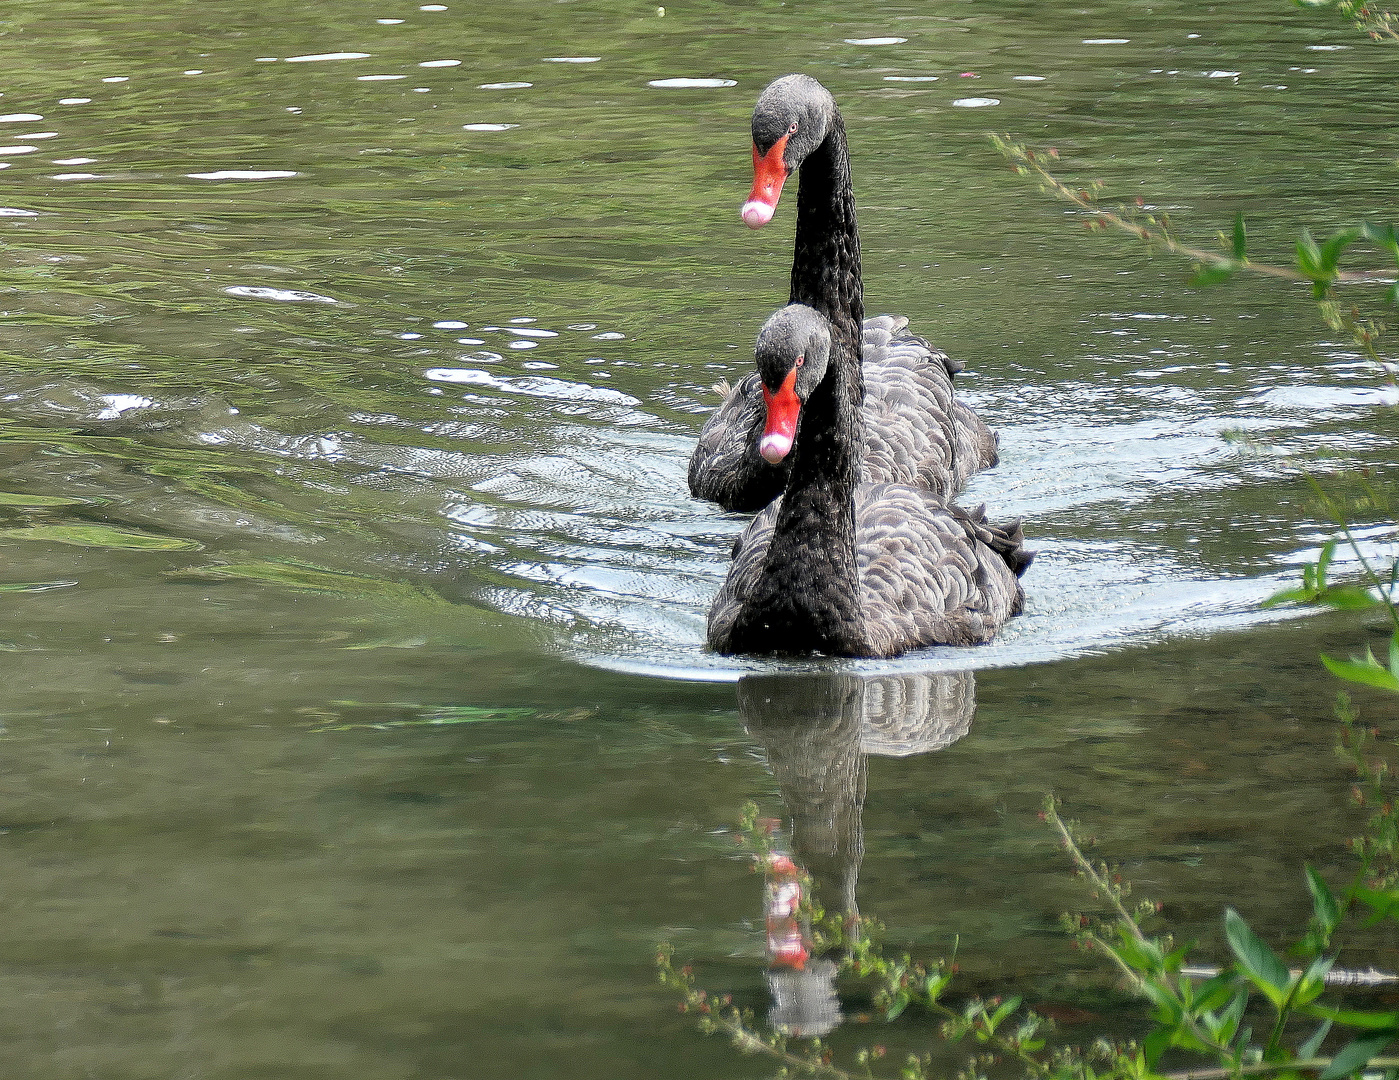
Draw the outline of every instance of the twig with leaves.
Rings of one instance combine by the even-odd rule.
[[[1304,227],[1296,244],[1296,264],[1288,266],[1255,261],[1249,257],[1247,224],[1242,213],[1237,214],[1230,234],[1219,233],[1219,251],[1185,243],[1177,236],[1169,215],[1148,213],[1141,198],[1136,205],[1105,206],[1100,200],[1101,181],[1079,187],[1071,186],[1049,171],[1045,163],[1060,160],[1057,149],[1036,151],[1012,140],[1007,134],[990,135],[991,142],[1019,175],[1034,176],[1043,191],[1078,208],[1086,215],[1085,226],[1094,231],[1112,229],[1132,236],[1154,248],[1186,258],[1194,263],[1191,285],[1202,286],[1224,282],[1242,271],[1310,285],[1323,319],[1332,330],[1347,332],[1368,357],[1389,371],[1389,366],[1377,350],[1377,342],[1389,327],[1381,319],[1363,316],[1357,307],[1345,310],[1335,295],[1335,286],[1362,283],[1388,284],[1381,302],[1391,307],[1399,305],[1399,234],[1394,225],[1367,223],[1342,229],[1319,241]],[[1339,264],[1348,247],[1363,239],[1393,256],[1395,269],[1341,270]]]
[[[1399,1058],[1380,1055],[1399,1038],[1399,1012],[1340,1007],[1321,1000],[1335,956],[1325,954],[1350,909],[1369,909],[1374,919],[1399,919],[1399,887],[1372,878],[1377,851],[1392,857],[1395,838],[1390,805],[1370,822],[1377,846],[1369,855],[1358,847],[1363,869],[1339,898],[1313,868],[1305,869],[1314,911],[1308,931],[1293,949],[1308,961],[1306,968],[1292,971],[1232,908],[1225,913],[1226,938],[1234,959],[1228,968],[1204,980],[1187,962],[1190,946],[1175,947],[1169,935],[1148,934],[1143,925],[1159,915],[1160,905],[1146,899],[1129,904],[1131,888],[1116,868],[1087,858],[1085,842],[1048,797],[1042,813],[1095,900],[1107,905],[1104,916],[1066,915],[1063,920],[1080,946],[1111,961],[1131,993],[1151,1004],[1153,1028],[1140,1043],[1097,1038],[1087,1050],[1048,1043],[1053,1024],[1023,1005],[1021,998],[970,1000],[958,1009],[945,1000],[954,968],[945,962],[925,966],[904,954],[890,956],[880,943],[882,928],[874,920],[818,913],[819,940],[840,953],[840,973],[875,980],[875,1005],[889,1022],[913,1006],[941,1019],[940,1033],[948,1042],[971,1041],[976,1048],[957,1075],[964,1080],[984,1080],[994,1062],[1016,1062],[1027,1080],[1222,1080],[1252,1076],[1313,1074],[1320,1080],[1357,1076],[1364,1070],[1399,1068]],[[820,1040],[798,1040],[760,1029],[754,1012],[699,988],[690,967],[676,968],[667,945],[656,957],[661,983],[679,995],[681,1011],[698,1013],[701,1031],[727,1035],[739,1051],[768,1056],[780,1065],[780,1076],[803,1075],[833,1080],[875,1077],[874,1066],[886,1055],[883,1046],[862,1048],[854,1056],[854,1070],[836,1063],[831,1048]],[[751,804],[745,809],[742,841],[759,865],[772,854],[771,841]],[[1366,760],[1351,717],[1347,723],[1346,753],[1362,764],[1368,787],[1383,790],[1389,774]],[[1165,1053],[1172,1051],[1205,1055],[1209,1065],[1177,1072],[1158,1071]],[[1272,1010],[1265,1038],[1255,1038],[1247,1006],[1257,992]],[[897,1075],[905,1080],[926,1080],[932,1055],[910,1054]],[[1320,1052],[1330,1033],[1349,1029],[1354,1036],[1331,1055]],[[1316,1025],[1302,1037],[1290,1029],[1305,1019]]]
[[[1399,18],[1389,11],[1377,8],[1367,0],[1296,0],[1299,7],[1310,9],[1334,9],[1343,16],[1350,19],[1355,28],[1375,40],[1388,41],[1399,41]]]

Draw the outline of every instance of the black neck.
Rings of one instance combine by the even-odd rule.
[[[858,234],[844,125],[837,111],[827,138],[801,165],[791,300],[809,305],[827,317],[832,325],[832,347],[826,376],[804,404],[791,457],[792,464],[762,578],[735,626],[740,651],[859,655],[867,651],[855,553],[854,491],[858,482],[864,442],[862,408],[864,388],[860,364],[863,312]]]
[[[863,318],[863,298],[859,241],[846,133],[840,112],[836,110],[826,138],[801,164],[790,301],[811,306],[829,319],[838,335],[848,331],[856,344],[860,343]]]

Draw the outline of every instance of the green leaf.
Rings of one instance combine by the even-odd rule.
[[[1335,957],[1316,957],[1299,979],[1292,997],[1293,1006],[1301,1006],[1311,1003],[1321,994],[1325,987],[1325,978],[1335,961]]]
[[[1346,247],[1362,234],[1361,227],[1348,227],[1337,232],[1327,239],[1321,246],[1322,269],[1334,274],[1341,255]]]
[[[1154,942],[1138,940],[1129,926],[1118,926],[1118,933],[1122,940],[1118,943],[1109,943],[1108,947],[1125,964],[1140,971],[1151,972],[1159,971],[1164,958],[1159,947]]]
[[[930,1005],[936,1003],[944,989],[950,984],[952,977],[950,973],[946,973],[929,979],[925,986],[927,1000]]]
[[[1288,969],[1276,955],[1248,926],[1244,919],[1233,908],[1226,910],[1226,937],[1231,949],[1239,962],[1240,971],[1276,1005],[1281,1006],[1287,996],[1290,980]]]
[[[1005,1018],[1016,1010],[1022,1001],[1021,997],[1016,996],[1005,1000],[989,1018],[989,1024],[993,1031]]]
[[[1248,1000],[1248,993],[1244,991],[1238,994],[1225,1011],[1219,1033],[1220,1041],[1227,1045],[1232,1041],[1242,1019]],[[1247,1042],[1248,1034],[1240,1041]]]
[[[1399,235],[1392,224],[1381,226],[1366,223],[1362,228],[1362,235],[1368,240],[1380,246],[1388,249],[1399,258]]]
[[[1349,681],[1399,693],[1399,677],[1380,665],[1369,650],[1365,660],[1338,661],[1324,654],[1320,655],[1322,662],[1332,674]]]
[[[1168,1029],[1156,1028],[1142,1041],[1142,1049],[1147,1065],[1153,1069],[1164,1053],[1172,1045],[1171,1033]]]
[[[1392,1033],[1399,1028],[1399,1013],[1338,1009],[1326,1006],[1311,1004],[1303,1009],[1307,1014],[1347,1026],[1369,1030],[1386,1031]]]
[[[1298,1060],[1307,1060],[1315,1057],[1321,1045],[1332,1026],[1332,1021],[1326,1019],[1309,1038],[1298,1049],[1297,1054]]]
[[[900,991],[893,995],[885,1012],[885,1021],[893,1021],[906,1009],[910,999],[909,994],[905,991]]]
[[[1304,228],[1296,246],[1298,267],[1304,275],[1313,282],[1313,294],[1316,299],[1324,298],[1334,275],[1334,264],[1328,268],[1321,248],[1316,242],[1308,230]]]
[[[1195,1008],[1203,1010],[1214,1010],[1233,998],[1236,987],[1236,978],[1233,973],[1225,971],[1203,983],[1196,991],[1194,1002]]]
[[[1322,258],[1320,249],[1308,230],[1304,228],[1297,242],[1296,248],[1298,268],[1308,277],[1320,276]]]
[[[1399,1032],[1389,1030],[1357,1038],[1336,1054],[1332,1059],[1331,1063],[1320,1075],[1318,1080],[1336,1080],[1359,1071],[1391,1042]]]
[[[1200,264],[1188,281],[1189,286],[1198,288],[1221,283],[1230,279],[1238,269],[1236,265],[1216,264]]]
[[[1339,610],[1361,610],[1375,606],[1382,602],[1365,589],[1358,586],[1330,586],[1316,595],[1316,602]]]
[[[1370,925],[1384,918],[1399,918],[1399,889],[1378,890],[1362,886],[1354,889],[1352,894],[1355,899],[1369,907],[1375,914],[1376,918],[1370,921]]]
[[[1333,559],[1339,541],[1333,537],[1323,545],[1317,560],[1315,571],[1316,579],[1315,583],[1318,588],[1325,588],[1327,571]]]
[[[0,539],[29,540],[41,540],[76,546],[128,550],[192,550],[202,546],[191,540],[93,524],[95,525],[49,525],[26,528],[0,529]]]
[[[1316,602],[1318,594],[1314,587],[1305,584],[1301,587],[1296,587],[1279,591],[1262,601],[1262,607],[1272,607],[1287,603],[1310,604]]]
[[[1189,953],[1195,946],[1197,942],[1193,940],[1182,945],[1163,957],[1162,966],[1167,973],[1178,973]],[[1187,980],[1186,987],[1190,986]]]
[[[1236,214],[1233,230],[1232,241],[1232,253],[1235,259],[1241,262],[1246,259],[1246,246],[1247,238],[1245,221],[1241,211]]]
[[[1314,868],[1308,865],[1306,869],[1307,884],[1312,897],[1315,917],[1328,936],[1334,931],[1340,920],[1340,909],[1328,884]]]

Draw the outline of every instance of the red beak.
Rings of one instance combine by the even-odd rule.
[[[764,385],[763,392],[767,413],[766,425],[759,444],[760,455],[770,464],[779,464],[791,450],[794,440],[801,404],[795,390],[796,370],[795,366],[788,374],[776,392],[771,392]]]
[[[789,137],[784,135],[773,144],[765,156],[760,154],[755,143],[752,149],[754,169],[754,182],[748,198],[741,210],[742,219],[750,228],[757,229],[768,223],[773,217],[788,171],[782,156]]]

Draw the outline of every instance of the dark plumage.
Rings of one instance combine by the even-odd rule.
[[[772,219],[785,181],[800,169],[790,302],[808,305],[830,320],[837,347],[864,357],[865,376],[856,371],[848,390],[863,407],[865,432],[859,460],[867,481],[909,483],[950,497],[972,473],[996,464],[996,438],[967,407],[953,398],[950,376],[962,366],[905,330],[908,320],[886,316],[864,322],[859,240],[845,128],[834,99],[818,81],[801,74],[776,79],[760,95],[752,115],[754,183],[741,217],[753,229]],[[690,467],[690,492],[734,510],[753,510],[766,504],[787,480],[788,465],[770,466],[757,453],[754,425],[762,422],[758,381],[749,377],[734,390],[705,425]]]
[[[951,378],[963,365],[908,331],[906,317],[880,316],[863,321],[862,367],[865,384],[864,417],[865,438],[861,478],[868,483],[891,482],[921,487],[951,499],[972,475],[997,463],[997,438],[971,409],[954,397]],[[764,507],[783,490],[790,465],[764,462],[757,447],[766,415],[758,376],[752,373],[730,391],[702,429],[688,469],[691,495],[717,503],[726,510],[750,512]]]
[[[982,644],[1023,607],[1023,593],[1017,579],[1033,557],[1024,551],[1019,523],[991,526],[982,509],[966,511],[925,490],[897,484],[859,484],[861,415],[858,399],[860,367],[853,350],[842,347],[829,322],[810,307],[791,304],[767,320],[757,342],[758,377],[771,394],[790,386],[801,403],[801,419],[791,451],[791,473],[783,496],[758,515],[735,546],[733,564],[709,614],[708,643],[724,653],[826,654],[852,656],[893,656],[925,644]]]

